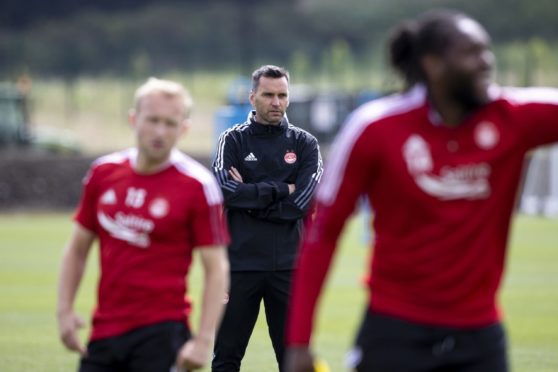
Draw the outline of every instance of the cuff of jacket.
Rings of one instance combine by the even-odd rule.
[[[275,200],[280,200],[288,196],[289,194],[289,188],[287,183],[281,182],[277,182],[277,191],[276,195]]]

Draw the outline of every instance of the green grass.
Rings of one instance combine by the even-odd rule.
[[[71,231],[70,214],[18,214],[0,215],[0,368],[3,372],[36,371],[74,371],[78,358],[63,348],[58,340],[55,318],[56,284],[62,250]],[[511,346],[511,361],[515,372],[530,371],[558,371],[558,221],[521,216],[515,221],[507,273],[502,298]],[[315,348],[318,354],[328,360],[333,371],[344,371],[343,358],[351,343],[362,314],[366,293],[358,283],[364,271],[368,250],[363,247],[362,220],[356,219],[349,225],[340,250],[322,302],[318,330],[315,339]],[[275,371],[275,363],[262,312],[251,340],[241,371],[250,372]],[[97,273],[96,249],[90,260],[85,280],[77,298],[77,309],[85,318],[89,318],[94,298]],[[199,264],[195,266],[190,279],[194,300],[198,301],[200,278]],[[82,334],[84,339],[89,331],[85,330]]]

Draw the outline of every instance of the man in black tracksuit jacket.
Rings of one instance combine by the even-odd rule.
[[[290,289],[291,277],[304,218],[310,207],[312,196],[322,174],[322,162],[317,141],[311,134],[290,124],[285,114],[288,103],[288,72],[282,68],[267,65],[253,72],[250,101],[255,110],[250,113],[247,121],[223,132],[220,137],[213,168],[224,195],[226,212],[231,239],[228,249],[231,271],[231,284],[227,308],[216,338],[212,371],[238,371],[259,312],[260,303],[263,298],[269,332],[280,371],[282,367],[284,348],[284,328]]]

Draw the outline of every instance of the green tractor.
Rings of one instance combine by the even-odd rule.
[[[5,83],[0,83],[0,150],[9,150],[22,149],[33,150],[52,153],[79,153],[79,147],[76,139],[70,134],[65,131],[58,130],[54,128],[40,128],[41,130],[32,130],[30,118],[30,107],[28,95],[13,84]]]
[[[16,87],[6,84],[0,84],[0,148],[26,146],[31,143],[31,139],[29,127],[29,117],[28,102],[25,94],[21,93]]]

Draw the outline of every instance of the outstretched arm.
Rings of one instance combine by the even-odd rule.
[[[79,339],[76,331],[83,326],[84,322],[75,312],[73,308],[75,297],[84,273],[88,255],[92,244],[95,238],[95,234],[84,228],[78,223],[76,223],[70,240],[65,249],[59,276],[58,293],[57,318],[60,338],[65,347],[70,350],[78,352],[82,355],[85,355],[86,351]]]
[[[178,354],[176,364],[180,367],[184,368],[188,370],[201,368],[208,362],[217,327],[221,319],[224,309],[223,299],[225,294],[228,290],[229,280],[229,264],[224,246],[207,246],[200,249],[200,255],[204,271],[204,281],[201,310],[198,332],[192,339],[185,343]]]
[[[357,120],[352,126],[350,121],[334,143],[330,162],[316,196],[316,213],[313,220],[308,220],[301,246],[292,285],[288,319],[286,331],[287,339],[286,370],[290,372],[303,372],[313,370],[312,363],[313,358],[309,348],[318,301],[337,247],[337,242],[347,219],[353,211],[358,197],[367,191],[376,175],[379,162],[376,152],[378,145],[371,141],[364,140],[362,136],[362,127]],[[375,135],[367,138],[376,139]]]

